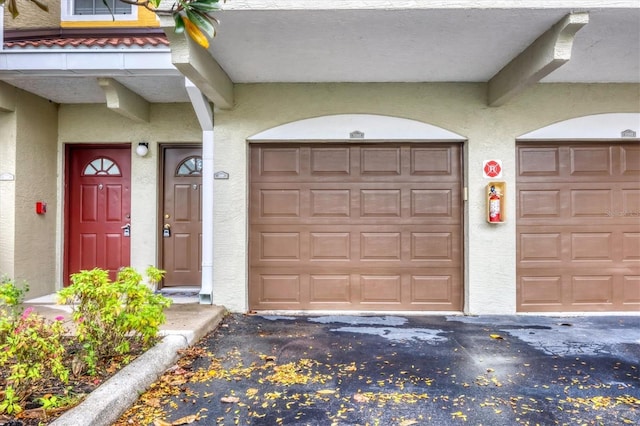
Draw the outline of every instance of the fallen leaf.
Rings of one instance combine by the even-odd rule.
[[[172,426],[176,426],[181,425],[190,424],[199,420],[201,416],[197,415],[190,415],[178,419],[171,423]]]
[[[401,422],[400,422],[399,426],[409,426],[414,425],[419,423],[416,420],[412,419],[407,419],[409,420],[405,420]]]
[[[160,399],[158,398],[150,398],[145,401],[145,403],[146,405],[151,407],[158,408],[160,407]]]
[[[361,403],[364,403],[369,402],[370,399],[367,396],[360,393],[356,393],[353,397],[354,401]]]
[[[153,422],[154,426],[172,426],[172,424],[163,420],[159,419],[155,419]]]
[[[325,395],[332,394],[336,393],[336,390],[326,389],[321,390],[317,391],[318,394]]]
[[[503,340],[503,337],[501,335],[497,334],[490,334],[490,337],[493,339],[499,340]]]
[[[226,403],[236,403],[240,401],[241,400],[237,397],[229,396],[225,396],[220,399],[221,402]]]

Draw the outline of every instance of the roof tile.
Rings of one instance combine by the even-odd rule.
[[[127,47],[168,46],[169,43],[165,35],[153,35],[155,36],[116,37],[72,37],[26,40],[19,40],[11,41],[5,40],[4,45],[4,49],[37,48],[98,48],[121,47]]]

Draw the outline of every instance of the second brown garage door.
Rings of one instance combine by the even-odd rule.
[[[461,153],[459,144],[338,144],[274,145],[251,145],[249,304],[253,310],[462,310],[462,274]]]
[[[518,230],[517,307],[519,312],[564,311],[640,311],[640,147],[638,143],[581,143],[548,144],[534,143],[518,145]]]

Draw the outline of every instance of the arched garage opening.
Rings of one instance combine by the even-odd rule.
[[[250,138],[249,308],[254,310],[461,311],[463,306],[463,257],[462,142],[465,138],[448,130],[413,120],[369,114],[344,114],[305,119],[266,130]]]
[[[517,311],[522,312],[549,312],[640,311],[640,145],[637,137],[640,125],[640,114],[634,113],[600,114],[576,118],[553,124],[518,137],[517,152],[517,247],[518,253],[517,276]]]

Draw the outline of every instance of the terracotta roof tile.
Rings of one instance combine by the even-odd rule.
[[[152,36],[98,37],[78,37],[48,38],[28,40],[12,40],[14,41],[5,40],[4,45],[5,49],[18,48],[97,48],[120,47],[145,47],[168,46],[169,43],[165,35],[154,35]]]

